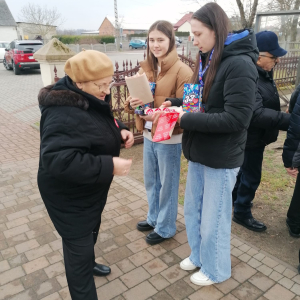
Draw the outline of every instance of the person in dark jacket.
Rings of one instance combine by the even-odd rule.
[[[94,246],[96,242],[101,221],[101,215],[107,199],[107,195],[114,175],[124,176],[128,174],[132,161],[119,158],[121,142],[123,140],[127,149],[133,145],[133,134],[120,122],[114,119],[109,105],[110,97],[110,88],[114,71],[112,63],[105,54],[97,51],[90,50],[79,53],[66,62],[65,69],[66,76],[53,85],[41,89],[38,98],[41,111],[40,132],[40,158],[38,174],[38,185],[41,195],[53,224],[62,238],[66,275],[72,300],[98,300],[93,276],[107,276],[110,272],[110,268],[95,262]]]
[[[292,109],[292,112],[290,121],[290,125],[287,132],[287,137],[284,144],[283,152],[282,156],[284,165],[287,170],[288,174],[295,178],[297,178],[293,195],[291,201],[289,209],[287,215],[286,223],[288,227],[291,236],[299,238],[300,236],[300,177],[298,176],[298,172],[300,165],[300,95],[299,93],[295,103],[290,104],[290,109]]]
[[[260,232],[265,231],[267,228],[265,224],[253,218],[251,211],[252,200],[254,199],[256,191],[260,183],[261,178],[263,155],[265,146],[276,141],[280,130],[288,130],[290,115],[283,112],[281,112],[278,92],[273,77],[273,68],[279,61],[279,57],[284,56],[287,52],[279,46],[276,34],[270,31],[264,31],[256,34],[257,44],[260,53],[256,64],[259,75],[258,86],[258,90],[256,94],[256,100],[252,119],[249,127],[246,145],[244,162],[239,172],[233,193],[234,211],[233,221],[241,225],[250,230]]]
[[[188,242],[191,249],[191,255],[180,263],[180,267],[185,270],[195,270],[198,266],[201,270],[193,274],[190,279],[196,285],[209,285],[223,281],[231,277],[230,241],[231,229],[232,193],[238,171],[243,162],[247,130],[251,120],[255,96],[256,84],[258,77],[255,65],[258,55],[255,35],[252,30],[243,30],[229,35],[229,21],[227,15],[217,3],[208,3],[194,13],[191,22],[191,26],[194,37],[194,45],[198,47],[200,51],[198,55],[196,69],[191,81],[204,86],[203,92],[200,96],[205,106],[205,112],[180,113],[180,126],[184,129],[182,143],[184,155],[189,161],[184,204],[184,212]],[[165,106],[182,105],[182,99],[167,99]]]
[[[292,113],[295,105],[297,101],[297,99],[300,93],[300,83],[293,92],[291,96],[287,110],[290,114]]]

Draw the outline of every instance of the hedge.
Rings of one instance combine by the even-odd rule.
[[[147,37],[147,33],[141,33],[137,34],[129,34],[126,36],[130,39],[129,40],[133,37]]]
[[[58,36],[53,36],[53,38],[56,38],[65,44],[93,44],[102,43],[100,44],[107,43],[113,43],[115,42],[115,38],[113,36],[109,36],[89,35],[56,35]]]
[[[188,36],[186,37],[190,36],[190,32],[175,32],[175,36],[179,36],[177,37],[182,36],[180,37],[184,36]]]
[[[131,40],[132,37],[147,37],[147,33],[141,33],[137,34],[132,34],[128,35],[128,39]],[[190,36],[190,32],[175,32],[175,36],[181,37],[186,36],[188,36],[186,37]]]

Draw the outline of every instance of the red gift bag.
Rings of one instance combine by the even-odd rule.
[[[154,142],[158,142],[170,139],[179,116],[179,114],[176,110],[176,109],[169,108],[159,109],[161,108],[158,108],[154,109],[149,109],[145,110],[145,113],[149,115],[153,114],[158,111],[164,112],[163,113],[159,118],[156,130],[152,140]]]

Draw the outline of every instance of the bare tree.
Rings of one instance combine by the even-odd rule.
[[[288,16],[284,15],[280,17],[274,17],[271,21],[274,27],[278,27],[280,41],[289,41],[293,42],[296,41],[297,33],[297,28],[299,24],[299,15],[290,15]],[[299,10],[300,4],[300,0],[271,0],[262,6],[262,10],[267,11],[280,11]]]
[[[53,30],[53,26],[59,26],[63,24],[65,20],[62,17],[57,8],[47,8],[47,6],[41,6],[37,4],[29,3],[22,7],[19,16],[22,21],[28,23],[34,24],[34,26],[28,26],[27,30],[34,34],[38,35],[43,38],[49,33]]]
[[[235,6],[236,5],[231,5],[228,0],[227,4],[227,8],[226,11],[228,11],[231,16],[230,20],[232,24],[232,28],[235,29],[239,29],[243,27],[251,28],[253,25],[257,9],[258,4],[258,0],[235,0],[236,4],[237,4],[238,10],[238,12]],[[213,2],[218,3],[218,0],[182,0],[182,1],[190,3],[195,3],[199,4],[199,6],[203,5],[209,2]],[[240,21],[238,16],[238,15],[240,15]]]
[[[243,2],[240,0],[236,0],[236,1],[239,11],[240,14],[242,27],[247,28],[251,28],[253,25],[257,10],[258,2],[258,0],[244,0]]]

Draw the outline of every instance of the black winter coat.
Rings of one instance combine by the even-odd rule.
[[[290,124],[287,133],[287,137],[284,144],[283,152],[282,156],[284,165],[287,168],[291,167],[298,168],[300,167],[300,96],[299,94],[296,103],[294,104],[294,108],[292,114],[291,113]]]
[[[113,177],[113,157],[118,156],[120,152],[121,138],[120,130],[126,128],[121,122],[116,122],[112,115],[109,104],[110,96],[102,101],[76,88],[71,82],[68,76],[53,85],[41,89],[38,98],[42,114],[40,124],[40,136],[41,140],[40,151],[40,158],[38,174],[38,186],[43,200],[56,229],[61,236],[67,238],[80,238],[90,234],[95,227],[100,223],[102,211],[106,202],[107,196]]]
[[[255,64],[258,57],[255,34],[251,30],[248,36],[233,42],[225,47],[223,52],[222,59],[205,105],[205,113],[187,113],[182,116],[180,125],[184,130],[182,144],[184,156],[190,161],[197,162],[212,168],[233,168],[240,167],[243,162],[247,131],[252,115],[253,106],[255,101],[256,84],[258,76]]]
[[[289,104],[289,111],[290,115],[292,113],[298,97],[300,93],[300,84],[299,84],[294,91],[291,96]]]
[[[257,66],[258,74],[259,72],[258,88],[254,110],[252,119],[248,130],[248,134],[246,146],[248,148],[262,147],[276,141],[278,136],[279,130],[288,130],[290,115],[283,112],[281,112],[279,95],[274,81],[272,72],[268,72]]]

